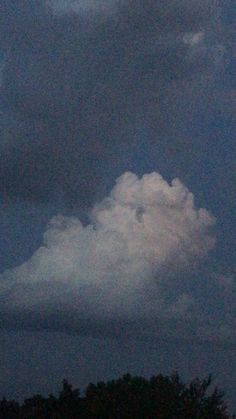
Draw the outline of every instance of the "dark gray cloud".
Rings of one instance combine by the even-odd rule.
[[[6,196],[39,201],[62,199],[70,205],[87,205],[92,201],[101,184],[107,184],[108,172],[114,178],[127,169],[132,169],[130,162],[123,157],[135,147],[142,147],[141,140],[130,134],[130,127],[144,127],[149,131],[147,149],[148,156],[157,156],[161,146],[168,152],[178,147],[185,153],[186,111],[190,121],[200,105],[210,110],[216,100],[211,98],[216,76],[225,61],[225,40],[222,35],[219,4],[212,0],[204,1],[152,1],[141,5],[139,1],[102,2],[100,7],[94,8],[94,2],[84,9],[84,2],[56,2],[31,1],[22,4],[3,1],[1,5],[2,34],[1,41],[3,65],[1,91],[1,142],[0,175],[3,180],[1,188]],[[104,5],[109,6],[109,13],[104,9]],[[165,142],[166,137],[172,141]]]

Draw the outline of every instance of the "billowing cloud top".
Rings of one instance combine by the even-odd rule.
[[[118,179],[110,195],[92,209],[91,215],[92,223],[84,227],[76,217],[65,217],[61,215],[52,218],[44,235],[44,243],[27,262],[16,268],[5,272],[2,278],[2,294],[6,302],[4,309],[11,312],[23,312],[40,313],[41,319],[48,311],[52,314],[60,308],[59,318],[63,316],[63,312],[74,312],[79,326],[81,319],[108,320],[126,319],[135,320],[140,317],[144,319],[167,316],[175,318],[186,314],[193,303],[191,296],[177,290],[174,301],[168,303],[166,299],[170,289],[176,288],[175,277],[180,273],[192,270],[196,261],[206,255],[214,245],[214,238],[210,230],[216,219],[204,209],[196,209],[192,193],[176,178],[170,185],[157,173],[146,174],[140,180],[135,174],[127,172]]]

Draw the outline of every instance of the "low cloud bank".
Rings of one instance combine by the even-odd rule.
[[[95,328],[104,326],[106,330],[117,321],[131,321],[137,327],[136,320],[161,319],[177,319],[187,315],[194,303],[191,296],[178,290],[174,278],[183,272],[191,273],[197,260],[203,258],[214,245],[215,240],[210,229],[216,220],[207,210],[195,208],[193,194],[176,178],[170,185],[157,173],[146,174],[140,180],[135,174],[127,172],[118,179],[109,196],[91,210],[91,224],[84,227],[78,218],[59,215],[52,218],[44,235],[43,244],[30,259],[17,268],[3,272],[1,280],[2,312],[17,314],[18,322],[25,322],[28,315],[33,319],[39,315],[41,327],[46,327],[47,317],[50,312],[51,324],[66,322],[68,328],[89,319],[88,327]],[[167,298],[171,289],[174,293],[174,298]]]

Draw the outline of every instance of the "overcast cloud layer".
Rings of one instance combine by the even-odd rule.
[[[2,0],[0,8],[2,33],[1,40],[2,59],[1,86],[1,146],[0,171],[2,192],[12,200],[23,199],[40,202],[50,201],[67,203],[68,206],[80,205],[87,206],[94,202],[95,194],[100,198],[110,190],[112,184],[108,180],[108,173],[112,172],[113,180],[127,170],[133,170],[134,162],[132,158],[143,148],[142,154],[157,157],[164,152],[173,162],[173,176],[187,177],[189,167],[178,160],[180,154],[190,160],[194,149],[193,140],[188,133],[188,125],[201,109],[206,113],[220,106],[222,96],[217,90],[217,77],[224,72],[228,57],[230,40],[225,37],[221,19],[220,1],[214,0],[187,1],[165,0],[140,2],[136,0],[110,1],[32,1],[22,3]],[[227,115],[232,111],[230,103],[223,108]]]

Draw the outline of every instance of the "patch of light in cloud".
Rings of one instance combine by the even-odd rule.
[[[197,32],[188,32],[184,34],[183,38],[183,42],[188,45],[192,47],[200,44],[204,41],[204,37],[205,37],[204,31],[201,31]]]

